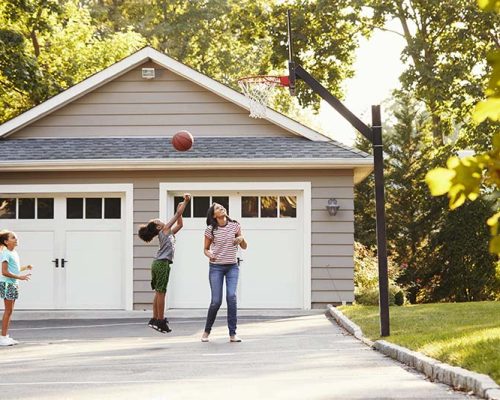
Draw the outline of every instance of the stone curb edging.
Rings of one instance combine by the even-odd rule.
[[[432,380],[438,381],[449,385],[459,390],[470,391],[477,395],[490,400],[500,400],[500,386],[487,375],[473,372],[459,367],[455,367],[406,348],[388,342],[384,340],[379,340],[372,342],[364,337],[361,328],[346,317],[341,311],[330,305],[327,305],[328,311],[337,322],[341,326],[358,339],[382,353],[423,373]]]

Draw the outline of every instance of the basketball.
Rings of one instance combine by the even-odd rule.
[[[178,151],[188,151],[192,146],[194,142],[194,139],[190,132],[186,131],[187,130],[183,130],[178,132],[173,136],[172,141],[172,146]]]

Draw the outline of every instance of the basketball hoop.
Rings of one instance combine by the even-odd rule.
[[[244,94],[249,100],[250,117],[257,118],[263,118],[266,114],[267,106],[272,90],[276,87],[285,87],[289,85],[289,81],[288,76],[251,76],[238,79],[238,83]]]

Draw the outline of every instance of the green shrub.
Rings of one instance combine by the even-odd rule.
[[[367,305],[379,305],[379,291],[378,287],[364,288],[355,288],[355,300],[356,304]],[[389,305],[396,305],[400,306],[405,304],[405,293],[399,286],[395,285],[389,285]]]
[[[356,303],[366,305],[379,305],[378,275],[378,263],[375,251],[355,241],[355,269],[354,273],[355,299]],[[403,305],[405,302],[405,291],[395,282],[400,273],[394,266],[390,259],[388,260],[389,270],[389,305]]]
[[[405,301],[405,296],[403,290],[396,292],[394,296],[395,303],[396,305],[400,306],[404,305]]]

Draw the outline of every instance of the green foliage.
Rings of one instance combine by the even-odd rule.
[[[340,86],[344,80],[355,75],[352,66],[354,59],[354,52],[362,35],[369,35],[370,31],[367,26],[369,19],[363,16],[363,2],[348,0],[325,0],[305,1],[289,0],[282,2],[278,2],[274,8],[268,26],[273,45],[270,61],[275,69],[280,70],[287,67],[288,56],[286,22],[286,10],[292,10],[292,23],[294,42],[294,53],[296,63],[302,66],[331,93],[340,98],[344,97]],[[301,106],[310,106],[315,110],[319,110],[320,98],[308,86],[297,80],[297,95]]]
[[[447,160],[447,168],[437,168],[430,171],[425,178],[433,196],[448,195],[450,208],[454,209],[463,205],[466,199],[473,201],[478,198],[484,185],[488,187],[490,192],[494,193],[495,198],[499,197],[498,188],[500,181],[500,131],[492,137],[492,150],[462,159],[453,156]],[[487,118],[497,122],[499,118],[500,102],[500,51],[491,52],[488,60],[492,68],[491,76],[485,93],[487,98],[476,106],[474,117],[478,123]],[[499,211],[486,221],[490,227],[491,237],[489,251],[495,254],[500,254]],[[500,13],[497,3],[490,1],[480,1],[479,3],[483,8],[497,11],[497,18]]]
[[[238,91],[237,78],[251,75],[287,75],[286,9],[297,10],[292,16],[293,21],[295,54],[297,62],[306,68],[332,92],[342,97],[341,83],[353,74],[354,53],[360,36],[369,34],[367,18],[363,17],[361,2],[320,0],[304,2],[300,0],[212,0],[200,1],[164,0],[143,2],[134,0],[21,0],[8,0],[0,5],[0,20],[9,32],[18,32],[24,43],[9,48],[16,41],[0,34],[6,44],[4,58],[8,63],[0,65],[1,99],[4,106],[0,114],[0,123],[41,102],[147,44]],[[318,110],[321,99],[299,81],[297,97],[291,97],[287,90],[275,90],[271,103],[274,108],[304,122],[308,121],[299,108],[299,104]],[[23,71],[22,77],[2,77],[2,71]]]
[[[374,193],[374,176],[373,173],[355,186],[354,191],[354,218],[355,240],[365,246],[371,247],[376,245],[376,217]],[[356,138],[355,147],[369,154],[372,154],[372,143],[359,133]]]
[[[129,29],[117,33],[101,34],[93,24],[89,9],[81,5],[77,0],[61,1],[8,0],[0,3],[0,19],[2,27],[0,31],[0,99],[3,107],[0,107],[0,122],[7,120],[26,110],[123,58],[145,45],[144,39],[138,34]]]
[[[357,304],[374,305],[379,303],[378,267],[377,258],[374,250],[367,247],[355,241],[355,270],[354,274],[355,294],[355,299]],[[396,282],[399,272],[390,259],[389,262],[389,305],[399,304],[398,305],[404,304],[404,293],[402,288],[398,286]],[[396,303],[396,296],[398,296],[398,302]],[[401,303],[401,295],[403,298],[403,303]]]
[[[416,99],[424,103],[430,115],[433,139],[436,146],[445,144],[445,138],[453,135],[458,131],[461,135],[470,136],[472,140],[478,140],[477,131],[470,117],[471,111],[481,94],[485,81],[485,68],[484,61],[486,54],[497,46],[500,40],[500,17],[492,13],[481,12],[471,0],[434,0],[410,2],[387,0],[371,0],[366,3],[374,8],[374,24],[382,26],[385,21],[395,19],[400,22],[406,44],[403,54],[403,60],[409,65],[401,77],[404,91],[415,93]]]
[[[418,296],[417,300],[421,302],[448,301],[472,301],[493,300],[497,298],[500,292],[500,280],[497,274],[499,266],[497,258],[488,252],[488,241],[489,233],[485,221],[491,213],[494,202],[481,199],[473,203],[469,203],[453,211],[447,211],[435,222],[434,229],[430,236],[428,247],[434,251],[425,258],[424,267],[419,269]]]
[[[479,7],[485,10],[486,11],[495,11],[500,12],[500,1],[498,0],[477,0]]]
[[[395,293],[394,297],[394,301],[396,305],[401,306],[405,304],[405,297],[403,291],[399,291]]]

